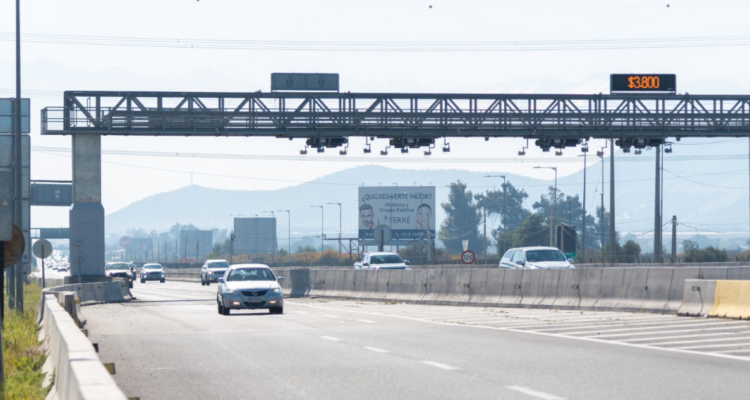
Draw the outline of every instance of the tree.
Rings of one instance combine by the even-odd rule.
[[[641,248],[639,244],[632,240],[628,240],[622,247],[621,254],[620,258],[621,262],[628,263],[635,263],[640,261]]]
[[[709,246],[704,249],[700,249],[698,242],[693,240],[683,240],[684,260],[686,262],[721,262],[729,260],[726,250],[716,248],[713,246]]]
[[[517,228],[511,231],[503,232],[499,233],[498,238],[498,253],[502,256],[504,253],[503,249],[506,248],[532,246],[549,246],[549,227],[547,217],[540,213],[533,213],[526,218]]]
[[[502,190],[488,191],[484,193],[480,193],[474,196],[477,202],[477,207],[481,209],[486,208],[488,217],[495,215],[500,216],[501,224],[496,229],[492,229],[491,236],[497,238],[500,232],[513,229],[519,226],[530,213],[523,205],[528,196],[524,189],[518,190],[509,182],[502,184]],[[508,248],[498,245],[500,255],[505,252]]]
[[[445,247],[455,253],[461,253],[463,250],[462,240],[469,240],[469,249],[477,253],[481,252],[482,246],[482,241],[479,234],[478,227],[481,221],[481,216],[473,200],[473,195],[471,191],[466,190],[466,184],[459,181],[450,185],[449,202],[440,204],[446,213],[446,217],[441,226],[440,238],[445,245]]]

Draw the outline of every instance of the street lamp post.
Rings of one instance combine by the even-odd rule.
[[[274,261],[275,263],[276,259],[276,237],[273,237],[272,250]],[[264,211],[262,212],[270,213],[275,223],[275,216],[274,211]],[[275,228],[274,231],[275,233]]]
[[[534,169],[550,169],[554,170],[555,174],[554,200],[554,210],[553,214],[555,219],[557,218],[556,210],[557,202],[557,167],[545,167],[535,166]],[[554,247],[555,241],[555,235],[553,221],[551,218],[550,223],[550,247]]]
[[[289,258],[291,254],[291,214],[290,210],[277,210],[277,212],[287,212],[288,214],[288,250],[287,248],[288,258]]]
[[[340,213],[339,218],[340,226],[338,240],[338,253],[339,263],[341,263],[342,251],[341,245],[342,233],[342,210],[341,203],[326,203],[329,205],[338,205],[339,207]]]
[[[506,175],[488,175],[484,177],[490,178],[494,177],[503,178],[503,183],[502,187],[503,191],[503,212],[501,217],[501,221],[503,225],[503,231],[507,231],[507,225],[506,227],[507,222],[506,207],[506,195],[507,191],[506,184]],[[484,214],[485,224],[484,228],[485,240],[486,238],[486,206],[485,208],[485,216]],[[503,246],[504,251],[506,246]],[[502,257],[502,254],[498,255]],[[485,246],[486,249],[486,243]]]
[[[321,210],[321,256],[322,256],[324,249],[324,206],[320,205],[312,205],[309,207],[319,207]]]

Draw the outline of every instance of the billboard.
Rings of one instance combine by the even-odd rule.
[[[276,248],[277,233],[276,230],[277,223],[275,218],[262,217],[260,218],[234,218],[234,231],[235,237],[234,244],[234,254],[259,254],[274,253]]]
[[[374,231],[375,227],[381,225],[388,226],[392,232],[392,244],[409,245],[427,244],[426,239],[434,239],[436,232],[435,201],[435,186],[426,186],[400,187],[394,186],[392,187],[358,187],[358,204],[359,238],[363,245],[375,245]]]

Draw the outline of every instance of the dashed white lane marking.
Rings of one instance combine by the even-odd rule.
[[[320,336],[320,338],[333,341],[341,341],[341,339],[333,337],[327,336]]]
[[[506,386],[506,388],[531,396],[541,399],[546,400],[566,400],[563,398],[558,396],[543,392],[524,387],[518,386]]]
[[[374,321],[362,319],[358,319],[355,321],[366,323],[375,324],[376,322]]]
[[[376,352],[381,353],[388,353],[391,352],[387,350],[374,347],[364,347],[365,349]]]
[[[736,335],[736,333],[728,332],[723,333],[701,334],[702,333],[685,335],[672,336],[662,337],[664,336],[645,338],[632,339],[628,339],[620,340],[623,342],[637,343],[638,342],[646,342],[669,339],[670,340],[676,339],[691,338],[700,338],[717,336],[732,335]],[[652,343],[648,343],[649,345]]]
[[[331,318],[339,318],[338,316],[334,315],[323,315],[324,317]]]
[[[445,364],[429,361],[421,361],[421,363],[435,367],[445,370],[450,371],[454,370],[458,370],[459,368]]]

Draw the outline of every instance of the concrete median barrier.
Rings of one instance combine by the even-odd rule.
[[[721,280],[716,282],[714,303],[708,315],[712,317],[716,317],[740,319],[746,319],[750,318],[750,280],[739,281]]]
[[[579,307],[581,303],[581,292],[580,287],[581,281],[580,277],[581,269],[565,269],[560,271],[558,293],[557,297],[551,305],[555,308],[570,309]]]
[[[667,300],[666,309],[672,310],[676,310],[681,306],[684,289],[684,282],[689,279],[705,279],[701,277],[706,273],[705,268],[695,267],[682,267],[680,268],[673,268],[672,278],[669,290],[667,296]]]
[[[488,279],[488,273],[493,270],[483,269],[478,269],[476,270],[472,270],[469,283],[471,291],[471,296],[469,300],[472,305],[480,305],[484,304],[484,300],[486,296]]]
[[[507,307],[512,307],[520,304],[522,298],[521,293],[523,275],[525,271],[521,269],[505,269],[503,280],[499,304],[497,305]]]
[[[681,305],[676,313],[681,316],[707,316],[713,307],[716,295],[716,280],[704,280],[685,280],[683,287],[683,297]]]
[[[452,287],[448,286],[452,294],[450,298],[445,297],[449,302],[449,304],[464,305],[471,303],[473,291],[471,284],[471,280],[472,274],[476,271],[478,274],[480,270],[472,270],[461,269],[455,273],[455,277],[452,281]]]
[[[534,305],[537,300],[540,289],[540,282],[542,274],[551,271],[531,270],[525,270],[521,279],[521,283],[519,305],[526,307],[530,307]]]
[[[387,300],[397,300],[400,292],[400,285],[404,270],[391,270],[389,274],[388,273],[387,291],[385,298]]]
[[[48,349],[48,357],[42,369],[50,376],[54,373],[54,385],[48,398],[56,398],[61,400],[76,399],[101,399],[126,400],[127,398],[104,367],[90,342],[64,309],[57,302],[54,294],[45,294],[44,318],[41,325],[40,336]]]
[[[579,307],[584,308],[594,308],[599,298],[603,269],[599,268],[583,268],[578,270],[579,279],[580,299]]]
[[[401,276],[398,285],[398,295],[396,299],[399,301],[408,301],[410,297],[415,291],[415,275],[418,274],[418,271],[410,270],[405,270],[401,272]]]
[[[641,309],[652,311],[667,311],[668,298],[672,282],[672,278],[674,273],[674,268],[649,268],[645,290],[646,290],[646,298],[641,304]]]
[[[532,304],[535,307],[548,307],[552,305],[557,297],[561,272],[558,268],[554,270],[544,271],[540,276],[540,278],[536,298]]]
[[[487,271],[486,282],[484,286],[484,292],[478,304],[486,306],[497,306],[501,304],[505,274],[509,270],[503,269],[493,269]]]
[[[425,295],[421,301],[422,303],[429,304],[448,304],[452,296],[451,290],[458,270],[453,271],[445,270],[427,270],[427,275]]]

